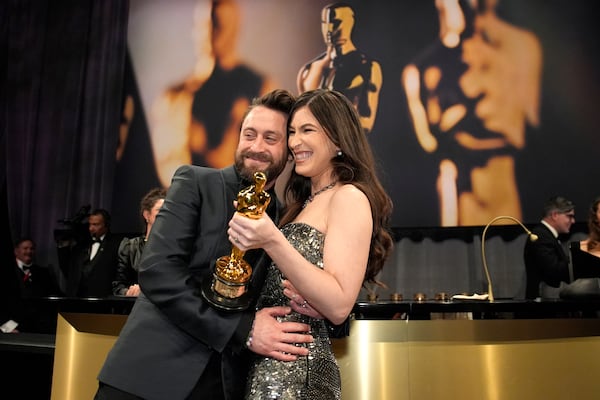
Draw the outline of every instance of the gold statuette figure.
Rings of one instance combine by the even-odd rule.
[[[249,304],[249,300],[246,295],[247,289],[252,273],[252,266],[243,259],[245,253],[234,245],[230,254],[219,257],[216,261],[213,278],[209,288],[205,283],[202,288],[202,293],[205,299],[213,306],[227,311],[244,310]],[[261,217],[271,200],[270,194],[264,191],[267,179],[263,172],[255,172],[254,177],[254,184],[240,191],[237,198],[237,211],[247,217],[257,219]]]

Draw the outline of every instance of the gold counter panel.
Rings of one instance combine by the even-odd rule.
[[[126,320],[127,315],[87,314],[80,313],[59,313],[57,319],[57,325],[52,383],[51,400],[92,400],[98,386],[97,375],[105,359],[108,352],[112,347],[120,331]]]
[[[334,340],[334,349],[341,369],[344,400],[423,400],[427,399],[498,400],[598,399],[600,392],[600,319],[533,319],[523,320],[352,320],[349,338]],[[58,319],[51,400],[71,400],[92,399],[97,387],[96,376],[126,319],[127,315],[81,314],[59,314]]]
[[[600,399],[600,319],[534,319],[530,320],[437,320],[415,321],[385,320],[356,320],[351,322],[351,334],[348,339],[334,341],[334,347],[341,368],[344,400],[409,400],[442,399],[479,400],[592,399]]]

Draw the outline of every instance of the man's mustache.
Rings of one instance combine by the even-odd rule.
[[[246,158],[251,158],[259,161],[268,162],[272,162],[273,160],[271,156],[267,153],[263,153],[248,151],[241,154]]]

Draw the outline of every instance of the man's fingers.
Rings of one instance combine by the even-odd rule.
[[[291,309],[290,307],[286,306],[277,306],[273,307],[265,308],[257,312],[257,314],[263,312],[264,312],[271,316],[284,316],[290,313]]]
[[[311,343],[315,340],[314,339],[311,335],[307,333],[305,334],[301,334],[297,333],[299,334],[291,334],[286,338],[286,342],[289,343]],[[295,347],[298,348],[299,350],[299,347]]]
[[[293,334],[298,334],[295,336],[307,337],[311,339],[313,337],[309,334],[310,330],[310,325],[302,323],[296,322],[281,322],[281,328],[282,332]],[[292,342],[292,340],[288,340],[288,338],[286,335],[285,340],[287,342]],[[303,343],[307,341],[304,339]]]
[[[268,307],[257,311],[253,329],[253,341],[250,349],[258,354],[270,357],[283,361],[289,361],[296,360],[298,356],[307,356],[309,352],[305,344],[315,341],[310,333],[310,325],[298,322],[284,321],[279,323],[279,317],[283,317],[291,312],[291,307],[285,306],[278,306],[276,307]]]

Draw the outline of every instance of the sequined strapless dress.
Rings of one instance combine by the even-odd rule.
[[[264,357],[256,358],[249,373],[246,398],[254,400],[275,399],[304,399],[308,400],[329,399],[341,399],[341,384],[339,368],[332,350],[327,328],[323,320],[315,319],[293,312],[281,320],[290,321],[297,321],[309,324],[315,342],[301,345],[309,347],[309,355],[305,357],[299,357],[296,361],[284,362]],[[302,223],[291,223],[284,226],[282,230],[287,239],[306,259],[319,268],[323,268],[323,254],[324,234],[309,225]],[[274,263],[269,269],[258,303],[259,308],[282,305],[287,305],[290,301],[283,293],[282,282],[283,276]]]

